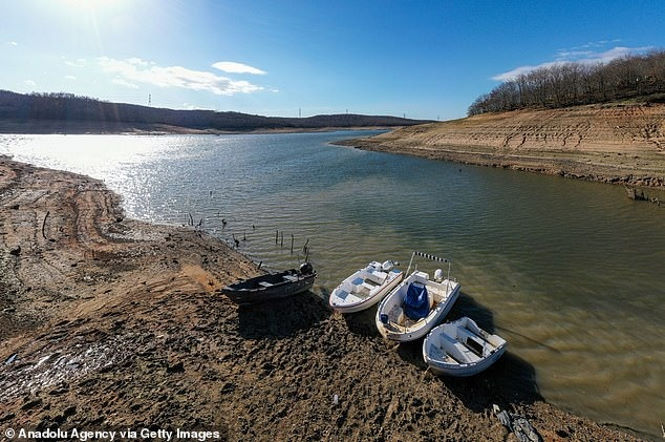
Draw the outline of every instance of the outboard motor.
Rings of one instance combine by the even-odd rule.
[[[384,262],[381,267],[384,272],[388,272],[392,269],[394,265],[392,261],[388,260]]]
[[[434,274],[434,279],[439,283],[443,281],[444,277],[444,275],[442,269],[436,269],[435,273]]]
[[[299,272],[304,275],[312,274],[313,272],[313,267],[310,263],[306,262],[302,264],[301,264],[299,268]]]
[[[368,267],[377,271],[380,271],[382,266],[378,261],[373,261],[371,262],[370,262]]]

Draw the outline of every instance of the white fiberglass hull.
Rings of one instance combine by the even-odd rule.
[[[424,340],[422,350],[424,360],[432,372],[438,375],[445,375],[459,377],[466,377],[475,375],[485,370],[495,363],[506,352],[507,342],[498,336],[490,334],[479,328],[471,318],[465,317],[451,323],[447,323],[433,329]],[[468,339],[473,339],[473,348],[469,344]]]
[[[329,305],[334,310],[344,314],[358,312],[368,309],[380,302],[383,298],[401,282],[404,276],[403,272],[395,269],[385,273],[385,278],[382,274],[380,277],[385,279],[382,283],[374,286],[368,285],[367,276],[368,268],[362,269],[356,272],[344,280],[339,286],[334,289],[329,298]],[[380,274],[384,272],[377,272]]]
[[[445,280],[440,283],[430,280],[428,274],[416,271],[403,280],[395,289],[384,298],[377,310],[375,321],[378,330],[384,338],[399,342],[413,341],[423,337],[448,314],[459,296],[461,285],[456,281]],[[424,318],[417,321],[411,321],[403,315],[402,303],[409,284],[414,282],[425,284],[432,297],[429,314]],[[386,315],[388,319],[386,323],[382,319],[382,315]]]

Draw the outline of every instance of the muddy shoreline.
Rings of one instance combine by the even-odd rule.
[[[546,403],[539,394],[534,367],[509,352],[490,371],[471,379],[441,379],[425,371],[418,343],[397,348],[384,342],[374,328],[372,311],[346,316],[332,314],[321,297],[310,294],[284,302],[239,309],[216,291],[237,278],[258,274],[258,269],[250,260],[204,232],[170,226],[152,225],[125,218],[119,198],[99,181],[85,176],[34,167],[2,158],[0,164],[0,424],[3,428],[108,430],[122,427],[219,431],[222,439],[291,440],[516,440],[492,414],[492,403],[527,417],[545,440],[636,440],[646,436],[609,424],[599,424]],[[492,331],[492,312],[463,294],[451,315],[461,317],[468,308],[484,312],[478,323]]]
[[[605,183],[665,189],[665,105],[591,105],[565,109],[516,111],[493,114],[485,114],[464,119],[403,128],[373,137],[341,141],[336,144],[368,150],[398,153],[467,164],[510,169]]]

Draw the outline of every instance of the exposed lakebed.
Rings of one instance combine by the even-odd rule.
[[[19,161],[78,172],[105,180],[108,186],[122,195],[129,216],[154,222],[187,224],[190,212],[196,225],[202,219],[202,228],[230,241],[233,234],[240,242],[240,250],[274,269],[298,264],[289,251],[292,233],[297,251],[308,238],[312,260],[320,275],[314,292],[330,291],[341,279],[371,259],[398,259],[406,265],[411,250],[421,250],[453,258],[453,275],[461,281],[463,293],[491,311],[496,331],[509,340],[509,350],[534,366],[541,394],[549,401],[603,422],[614,422],[655,434],[665,416],[665,355],[664,342],[665,292],[665,210],[656,206],[627,200],[621,187],[435,161],[329,145],[332,141],[362,136],[366,131],[267,135],[191,136],[119,136],[89,135],[0,136],[0,153],[12,154]],[[284,232],[284,248],[275,245],[275,229]]]

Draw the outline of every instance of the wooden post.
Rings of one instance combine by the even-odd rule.
[[[294,236],[295,235],[291,234],[291,246],[290,253],[293,254],[294,240]]]
[[[42,226],[42,235],[44,239],[48,239],[47,238],[45,234],[45,227],[47,219],[50,213],[48,210],[44,218]]]
[[[276,230],[275,243],[277,246],[278,242],[279,232],[280,231]]]

